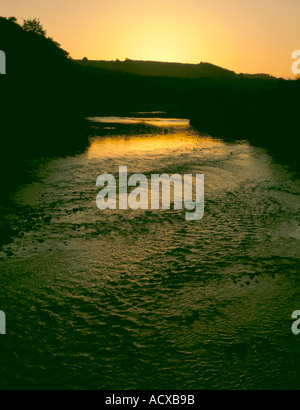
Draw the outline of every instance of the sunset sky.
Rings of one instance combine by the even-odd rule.
[[[85,56],[90,59],[107,60],[124,59],[151,60],[177,62],[198,63],[202,61],[209,62],[239,72],[258,73],[262,72],[285,77],[293,77],[291,69],[292,61],[292,51],[300,49],[300,0],[112,0],[0,0],[0,16],[16,16],[21,23],[23,18],[38,17],[50,36],[60,43],[76,60]]]

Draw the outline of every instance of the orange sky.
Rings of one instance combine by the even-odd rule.
[[[239,72],[258,73],[262,72],[285,77],[294,77],[291,70],[292,62],[292,51],[300,49],[300,0],[12,0],[0,0],[1,5],[0,14],[4,16],[13,16],[27,18],[38,17],[50,36],[59,42],[76,60],[85,56],[91,59],[113,60],[117,58],[122,60],[127,57],[131,59],[197,63],[205,61]]]

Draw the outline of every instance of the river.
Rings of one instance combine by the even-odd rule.
[[[257,148],[244,141],[230,143],[199,133],[189,126],[189,120],[169,118],[161,113],[133,113],[128,117],[90,117],[93,132],[88,149],[74,156],[36,160],[32,178],[15,189],[6,205],[2,205],[1,214],[12,237],[0,249],[0,307],[7,315],[7,335],[0,335],[0,388],[161,389],[286,389],[299,388],[300,338],[291,332],[292,312],[300,308],[299,257],[300,230],[299,225],[300,185],[289,170],[276,162],[261,148]],[[96,178],[103,173],[118,174],[119,166],[128,166],[128,174],[205,174],[205,203],[204,218],[196,221],[186,221],[182,210],[99,210],[96,205]]]

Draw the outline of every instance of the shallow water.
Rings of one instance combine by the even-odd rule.
[[[289,171],[276,164],[264,150],[250,146],[247,142],[229,143],[199,134],[190,127],[187,120],[147,117],[147,113],[140,113],[141,117],[96,117],[90,119],[94,131],[88,150],[78,156],[41,161],[30,182],[17,188],[8,205],[2,206],[1,215],[13,238],[0,249],[0,308],[7,314],[7,334],[0,336],[0,388],[136,388],[151,389],[210,388],[299,388],[300,338],[291,333],[291,312],[300,308],[299,261],[299,224],[300,186]],[[205,215],[200,221],[186,221],[182,210],[99,210],[96,205],[96,177],[107,172],[117,176],[119,165],[127,165],[129,173],[205,174]]]

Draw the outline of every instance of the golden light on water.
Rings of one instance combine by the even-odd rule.
[[[155,155],[165,155],[171,151],[177,150],[183,146],[187,147],[191,147],[195,145],[195,141],[192,139],[189,140],[182,135],[172,134],[163,138],[161,135],[145,137],[124,137],[111,138],[113,137],[98,138],[93,140],[87,152],[87,158],[90,159],[94,158],[115,157],[135,155],[143,156],[151,153],[155,153]]]
[[[129,157],[150,158],[154,156],[170,156],[180,153],[200,153],[205,154],[207,150],[212,151],[215,147],[220,155],[224,155],[223,149],[224,145],[221,141],[209,136],[200,136],[189,127],[189,121],[185,119],[167,118],[145,118],[123,117],[94,117],[88,119],[92,122],[102,124],[104,130],[110,131],[113,135],[100,136],[92,139],[86,154],[88,159],[96,159],[122,157],[125,159]],[[120,134],[117,125],[142,125],[144,124],[157,127],[157,133],[136,135]],[[175,131],[163,134],[165,127],[170,127]]]
[[[147,118],[139,117],[141,118],[133,117],[93,117],[89,119],[93,122],[96,122],[108,124],[141,124],[139,123],[150,125],[162,127],[163,126],[174,127],[178,128],[179,127],[186,127],[190,124],[188,119],[164,118]]]

